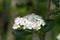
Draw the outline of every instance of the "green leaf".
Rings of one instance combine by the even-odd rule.
[[[48,32],[49,31],[53,28],[54,22],[53,20],[46,20],[46,25],[44,27],[43,26],[41,30],[44,32]]]
[[[59,0],[52,0],[53,3],[58,7],[59,7]]]
[[[31,38],[31,34],[33,33],[23,30],[12,30],[13,35],[15,35],[16,39],[19,40],[27,40]]]
[[[22,37],[28,35],[30,35],[32,33],[24,30],[12,30],[12,33],[16,36],[20,37],[21,36]]]

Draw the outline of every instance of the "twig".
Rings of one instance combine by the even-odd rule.
[[[46,19],[50,19],[49,18],[51,15],[50,8],[51,0],[48,0],[48,11]],[[43,36],[43,40],[45,40],[46,32],[45,32]]]
[[[48,11],[46,19],[49,19],[50,15],[51,17],[50,8],[51,0],[48,0]]]

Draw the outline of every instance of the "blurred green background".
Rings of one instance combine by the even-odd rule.
[[[12,27],[14,22],[14,18],[18,16],[24,16],[33,12],[34,12],[39,15],[43,17],[45,19],[47,15],[48,11],[48,0],[0,0],[0,40],[21,40],[19,38],[13,35],[12,31]],[[50,31],[46,33],[45,40],[57,40],[56,37],[60,32],[60,6],[59,2],[60,0],[51,0],[50,3],[51,1],[50,6],[50,10],[51,14],[50,19],[53,20],[54,20],[54,25]],[[29,40],[29,37],[32,35],[30,35],[26,37],[26,40]],[[27,39],[27,37],[28,37],[28,38]]]

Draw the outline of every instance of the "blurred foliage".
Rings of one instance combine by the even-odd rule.
[[[32,8],[33,9],[32,6],[34,4],[34,8],[35,10],[34,11],[35,11],[35,14],[41,15],[40,16],[43,16],[43,18],[46,18],[47,12],[48,12],[48,0],[35,0],[35,1],[24,0],[24,1],[22,1],[22,2],[21,1],[16,4],[16,10],[17,10],[17,12],[20,13],[18,14],[19,16],[23,16],[28,14],[27,12],[29,11],[34,12],[32,10],[28,10]],[[56,9],[53,10],[52,11],[50,10],[52,15],[51,17],[52,19],[48,19],[45,21],[46,22],[46,25],[43,27],[42,28],[39,33],[40,33],[40,37],[42,35],[42,33],[44,33],[44,32],[49,32],[51,30],[55,31],[51,33],[54,34],[53,36],[55,37],[51,39],[56,40],[56,36],[57,34],[54,34],[55,33],[56,33],[55,30],[57,31],[58,28],[60,28],[59,27],[56,29],[57,26],[55,25],[60,24],[60,19],[59,16],[56,15],[59,15],[60,12],[60,10],[59,10],[60,8],[59,8],[59,0],[52,0],[52,1],[56,5]],[[30,36],[26,35],[27,33],[25,34],[25,32],[23,30],[21,34],[23,36],[24,34],[29,37],[31,37],[31,35]],[[18,33],[16,30],[14,35],[17,35],[16,33]],[[23,38],[25,38],[23,37],[22,39],[19,40],[24,40]],[[33,4],[31,4],[33,2]],[[26,5],[29,4],[29,5]],[[20,2],[21,2],[21,3]],[[35,4],[34,3],[35,3]],[[21,32],[21,31],[20,31]],[[20,34],[20,33],[19,33]],[[28,33],[29,34],[29,33]],[[20,36],[19,36],[20,37]],[[18,38],[17,38],[18,39]],[[27,39],[27,38],[26,38]],[[29,39],[29,38],[28,39]]]
[[[1,11],[3,7],[2,2],[2,0],[0,0],[0,11]]]
[[[17,15],[22,16],[23,16],[27,14],[27,10],[28,11],[26,6],[23,6],[19,8],[18,6],[17,10],[19,14]]]
[[[58,7],[59,7],[59,0],[52,0],[53,3]]]
[[[59,4],[59,0],[51,0],[56,5],[56,8],[54,10],[50,10],[51,11],[51,14],[52,16],[51,16],[51,19],[48,19],[46,20],[45,18],[46,18],[47,12],[48,12],[48,0],[35,0],[35,1],[32,1],[32,0],[18,0],[16,4],[16,7],[13,8],[11,7],[11,0],[6,0],[6,2],[5,2],[6,4],[5,4],[5,8],[8,15],[8,16],[10,16],[11,11],[14,11],[14,12],[17,11],[18,14],[18,16],[24,16],[30,13],[29,12],[33,12],[32,10],[33,10],[32,6],[33,7],[33,5],[34,5],[34,12],[35,12],[35,14],[37,14],[41,16],[45,19],[46,25],[44,27],[42,26],[42,29],[40,30],[40,32],[37,33],[41,33],[39,34],[41,36],[43,34],[43,32],[49,32],[50,30],[52,30],[52,40],[58,40],[56,38],[57,35],[58,35],[58,33],[60,33],[60,4]],[[32,34],[32,32],[28,32],[28,31],[21,30],[19,31],[19,30],[12,30],[12,32],[16,37],[17,40],[32,40],[30,39],[32,35],[31,34]],[[0,0],[0,11],[3,10],[3,1],[2,0]],[[1,13],[0,13],[0,16],[1,16]],[[6,35],[4,36],[5,37]],[[32,3],[32,2],[34,2]],[[34,4],[35,3],[35,4]],[[31,9],[31,10],[30,9]],[[41,35],[40,34],[41,34]]]
[[[47,0],[37,0],[37,6],[36,4],[37,9],[36,7],[37,12],[40,12],[38,13],[37,14],[42,16],[45,17],[47,13],[47,7],[48,3],[47,5]]]

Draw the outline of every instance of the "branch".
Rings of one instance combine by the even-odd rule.
[[[51,0],[48,0],[48,11],[46,19],[50,19],[49,18],[51,15],[50,8]]]
[[[49,18],[51,15],[50,8],[51,0],[48,0],[48,11],[46,19],[50,19]],[[45,32],[43,36],[44,39],[42,40],[45,40],[46,32]]]

